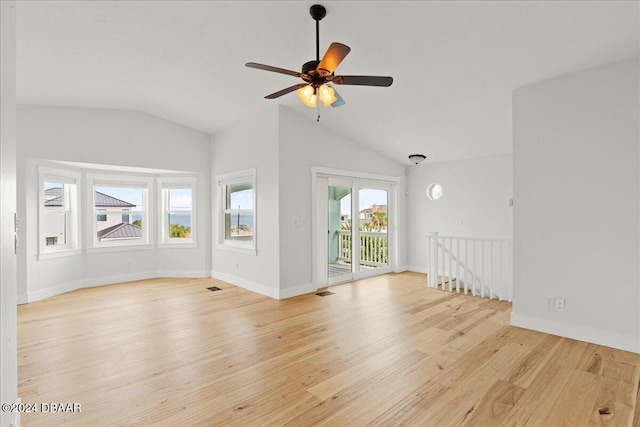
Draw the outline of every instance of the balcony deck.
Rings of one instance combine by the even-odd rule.
[[[351,272],[351,265],[349,264],[330,264],[328,274],[329,272],[329,277],[334,277],[352,273]]]

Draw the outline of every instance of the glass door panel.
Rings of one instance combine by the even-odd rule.
[[[333,284],[350,280],[353,278],[352,269],[352,213],[352,195],[350,187],[329,185],[328,190],[328,274],[329,284]]]
[[[359,214],[358,222],[359,238],[359,272],[371,272],[376,269],[385,268],[389,266],[388,255],[388,191],[383,189],[358,188]]]

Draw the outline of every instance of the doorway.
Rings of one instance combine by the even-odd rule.
[[[396,182],[360,177],[318,174],[315,179],[316,191],[316,217],[314,228],[316,238],[314,244],[314,282],[316,288],[333,285],[371,276],[387,273],[393,270],[395,257],[395,194]]]

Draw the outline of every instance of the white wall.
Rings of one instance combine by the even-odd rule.
[[[17,336],[16,315],[17,290],[16,257],[14,253],[14,231],[13,216],[16,209],[16,55],[15,13],[16,1],[2,1],[0,5],[0,170],[0,380],[0,403],[15,403],[17,399]],[[0,425],[5,426],[15,425],[14,413],[2,411],[0,415]]]
[[[311,165],[360,172],[399,177],[400,181],[398,191],[399,219],[398,240],[402,243],[398,249],[399,254],[398,269],[403,269],[406,265],[406,248],[403,244],[406,240],[406,206],[404,166],[394,162],[385,157],[333,132],[322,124],[315,121],[315,115],[311,109],[308,117],[301,116],[284,107],[280,107],[280,155],[280,282],[284,295],[294,295],[300,293],[305,289],[310,293],[312,281],[312,242],[311,215],[313,203],[311,195]]]
[[[210,193],[209,166],[210,144],[208,135],[141,112],[125,110],[19,105],[18,110],[18,209],[25,222],[21,237],[25,244],[20,253],[18,270],[19,278],[19,298],[22,302],[31,301],[82,287],[162,276],[206,277],[210,269]],[[151,170],[146,175],[158,176],[158,170],[178,171],[197,176],[197,248],[179,249],[155,247],[143,250],[104,251],[54,259],[38,260],[38,187],[37,168],[38,164],[56,165],[55,160],[80,163],[75,169],[84,172],[95,172],[89,164],[117,166],[137,172]],[[83,215],[83,247],[87,248],[91,235],[87,232],[86,215]],[[155,227],[151,234],[157,242]],[[104,174],[119,172],[100,170]]]
[[[408,184],[408,219],[410,232],[408,257],[411,270],[425,272],[427,267],[427,232],[437,231],[440,235],[483,238],[512,239],[512,208],[509,204],[513,191],[512,155],[508,154],[457,161],[434,163],[425,163],[409,167]],[[443,196],[438,200],[429,200],[426,195],[427,186],[438,182],[443,188]]]
[[[640,353],[640,321],[639,222],[639,69],[637,61],[627,61],[571,74],[514,91],[514,273],[515,285],[512,324]],[[546,296],[566,298],[566,309],[560,310],[545,307]]]
[[[212,233],[213,249],[212,276],[275,298],[279,298],[279,274],[278,249],[279,245],[278,222],[279,205],[278,180],[278,115],[277,105],[271,105],[260,113],[245,119],[241,122],[212,136],[211,163],[211,176],[214,181],[217,175],[256,168],[256,231],[257,255],[252,255],[228,251],[216,247],[217,229]],[[217,218],[218,207],[214,200],[212,206],[214,225]],[[212,194],[216,195],[216,187],[212,186]]]

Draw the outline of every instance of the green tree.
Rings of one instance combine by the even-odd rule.
[[[371,228],[375,231],[380,231],[387,226],[387,213],[383,211],[375,211],[373,212],[372,213],[371,224]]]
[[[177,224],[169,224],[169,236],[172,238],[187,238],[191,237],[191,229],[192,228]]]

